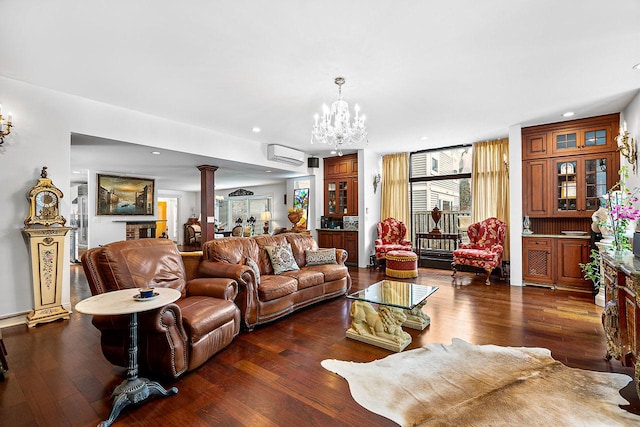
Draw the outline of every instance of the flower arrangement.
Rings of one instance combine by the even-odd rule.
[[[615,250],[619,252],[627,249],[631,249],[627,232],[629,225],[640,218],[640,210],[634,207],[634,204],[638,202],[638,187],[631,191],[626,185],[626,180],[629,176],[627,166],[623,166],[619,172],[620,176],[620,180],[608,191],[606,199],[606,206],[609,213],[609,225],[613,232]]]

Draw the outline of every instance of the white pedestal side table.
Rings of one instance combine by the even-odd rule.
[[[142,299],[138,299],[139,289],[126,289],[98,294],[79,302],[75,307],[78,312],[91,315],[115,315],[130,314],[129,331],[130,339],[128,367],[126,379],[116,387],[112,394],[112,408],[108,419],[100,423],[99,427],[107,427],[111,425],[123,409],[129,405],[139,403],[147,399],[151,395],[167,396],[176,394],[179,390],[175,387],[167,390],[157,382],[138,377],[138,358],[137,313],[158,308],[177,300],[181,295],[179,291],[171,288],[155,288],[156,297]]]

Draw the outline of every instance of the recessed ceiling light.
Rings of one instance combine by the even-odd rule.
[[[253,127],[252,130],[254,133],[257,133],[261,132],[261,128],[259,127]]]
[[[269,170],[265,170],[265,173],[270,173],[273,171]]]
[[[428,137],[427,136],[424,136],[420,137],[420,140],[424,140],[422,141],[428,140]]]
[[[151,154],[155,155],[159,155],[162,154],[158,151],[152,151]]]
[[[330,154],[336,154],[336,152],[337,151],[334,150],[330,151]]]
[[[567,112],[561,115],[564,117],[571,117],[575,115],[575,113],[570,111],[568,112]]]
[[[638,63],[636,64],[631,68],[638,70],[640,70],[640,63]]]
[[[83,172],[75,170],[73,171],[72,172],[72,173],[76,174],[80,174]]]

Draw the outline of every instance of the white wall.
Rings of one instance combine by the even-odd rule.
[[[375,153],[365,150],[359,150],[358,155],[359,187],[358,185],[359,197],[359,255],[358,266],[362,268],[367,267],[370,255],[375,253],[374,246],[374,242],[377,237],[377,224],[380,220],[381,204],[381,186],[379,183],[375,194],[373,187],[373,179],[375,174],[382,172],[382,157]]]
[[[21,233],[28,209],[25,193],[37,182],[42,166],[48,166],[49,176],[66,196],[61,201],[61,214],[69,219],[70,209],[70,141],[72,133],[79,133],[180,151],[271,167],[286,168],[302,174],[307,174],[307,165],[295,168],[266,160],[266,144],[233,137],[216,132],[81,98],[0,77],[0,102],[6,112],[11,111],[14,117],[12,132],[0,149],[0,177],[3,184],[0,188],[3,205],[0,227],[0,255],[3,265],[0,271],[0,319],[24,314],[33,308],[33,300],[28,251]],[[63,274],[63,303],[68,309],[70,297],[68,269]],[[121,233],[120,227],[110,224],[108,232]],[[107,239],[100,230],[93,242]],[[65,264],[69,263],[69,252],[65,249]],[[13,319],[0,323],[4,325],[14,323]],[[90,189],[89,195],[96,193]],[[96,206],[90,201],[88,206]]]
[[[621,122],[626,122],[627,127],[630,137],[634,138],[637,144],[639,143],[640,135],[640,91],[624,110],[621,115]],[[626,159],[621,156],[621,166],[625,165],[629,166],[629,178],[627,181],[627,186],[632,189],[636,187],[640,188],[640,165],[637,165],[636,173],[634,174],[631,167]]]
[[[509,127],[509,181],[510,215],[508,232],[510,237],[510,284],[514,286],[523,286],[522,249],[522,224],[523,220],[522,199],[522,158],[521,125],[517,125]]]

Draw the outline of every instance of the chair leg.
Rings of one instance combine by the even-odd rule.
[[[451,276],[454,277],[455,277],[457,272],[456,267],[455,261],[451,263],[451,267],[453,271],[453,272]]]
[[[493,269],[485,269],[487,273],[485,285],[490,286],[490,277],[492,270]]]

